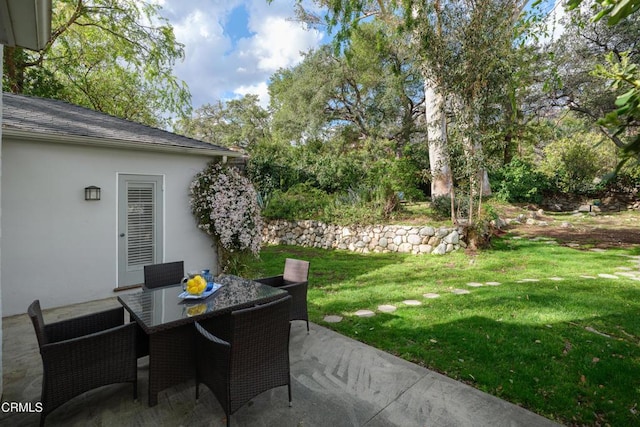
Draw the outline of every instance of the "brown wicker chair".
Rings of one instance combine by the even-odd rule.
[[[144,266],[144,287],[149,289],[182,283],[181,282],[185,275],[184,272],[184,261],[176,261],[165,263],[148,265]]]
[[[196,323],[196,398],[199,399],[199,384],[203,383],[212,391],[225,411],[228,427],[230,424],[230,416],[250,400],[261,393],[275,387],[288,385],[289,405],[291,405],[291,386],[289,356],[289,336],[290,328],[289,315],[291,296],[286,296],[270,303],[236,311],[220,319],[214,319],[204,324]]]
[[[271,286],[287,290],[292,297],[290,320],[304,320],[307,324],[307,330],[309,333],[309,325],[307,305],[307,294],[308,282],[309,262],[301,260],[287,258],[285,262],[285,266],[283,275],[264,278],[254,279],[256,281]]]
[[[41,400],[43,407],[39,425],[44,425],[46,416],[64,403],[85,392],[105,385],[124,382],[131,382],[133,386],[133,398],[137,399],[136,329],[134,324],[124,322],[124,311],[122,307],[48,324],[44,323],[39,300],[35,300],[27,309],[34,326],[43,363],[43,376]]]
[[[176,284],[180,283],[185,276],[184,269],[184,261],[173,262],[154,264],[144,266],[144,289],[152,289]],[[149,355],[149,340],[147,335],[139,325],[137,328],[137,358]]]

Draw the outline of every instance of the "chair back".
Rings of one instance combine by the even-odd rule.
[[[287,258],[285,262],[285,265],[283,277],[284,280],[290,282],[304,282],[308,281],[309,263],[308,261],[299,260],[295,259]]]
[[[37,338],[38,342],[40,348],[48,343],[45,329],[45,325],[42,314],[40,305],[39,300],[34,300],[28,308],[28,314],[33,324]]]
[[[289,359],[289,333],[290,329],[289,316],[291,296],[287,296],[269,303],[235,311],[231,316],[231,334],[230,338],[232,374],[244,375],[248,372],[267,369],[284,379],[288,379]],[[256,373],[257,377],[266,373]]]
[[[184,277],[184,261],[176,261],[174,262],[162,263],[158,264],[146,265],[144,267],[144,286],[149,289],[171,285],[180,283]]]

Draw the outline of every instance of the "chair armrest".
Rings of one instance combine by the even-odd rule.
[[[212,334],[205,329],[197,322],[195,322],[195,326],[197,331],[200,335],[203,338],[215,346],[220,346],[226,348],[230,348],[230,343]]]
[[[308,285],[308,281],[297,282],[283,281],[283,285],[279,286],[281,289],[289,289],[303,287],[307,287]]]
[[[54,343],[88,335],[113,328],[124,324],[124,307],[118,307],[108,310],[90,314],[52,323],[45,325],[45,334],[47,335],[49,343]]]
[[[104,361],[111,360],[119,360],[123,362],[129,362],[135,369],[136,363],[136,323],[127,323],[117,327],[83,336],[46,344],[40,348],[45,370],[62,375],[82,375],[94,371],[97,365]],[[115,362],[108,366],[119,366]]]
[[[279,276],[265,277],[267,278],[252,279],[255,281],[269,286],[276,287],[281,287],[284,282],[283,275],[277,275]]]

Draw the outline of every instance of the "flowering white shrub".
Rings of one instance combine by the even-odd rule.
[[[250,181],[239,173],[235,167],[228,167],[222,164],[211,162],[206,169],[196,175],[190,186],[190,205],[199,227],[215,239],[224,253],[224,258],[221,263],[225,272],[234,261],[234,254],[240,256],[247,253],[257,256],[261,248],[262,220],[256,192]]]

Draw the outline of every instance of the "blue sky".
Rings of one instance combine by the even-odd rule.
[[[264,0],[152,0],[161,6],[160,14],[169,20],[174,29],[178,41],[185,45],[185,59],[174,66],[174,73],[188,84],[194,108],[223,99],[239,97],[249,93],[258,94],[264,107],[268,104],[267,82],[270,76],[279,69],[294,66],[302,60],[301,52],[305,52],[320,45],[327,38],[323,33],[305,28],[303,24],[292,21],[295,0],[276,0],[270,5]]]

